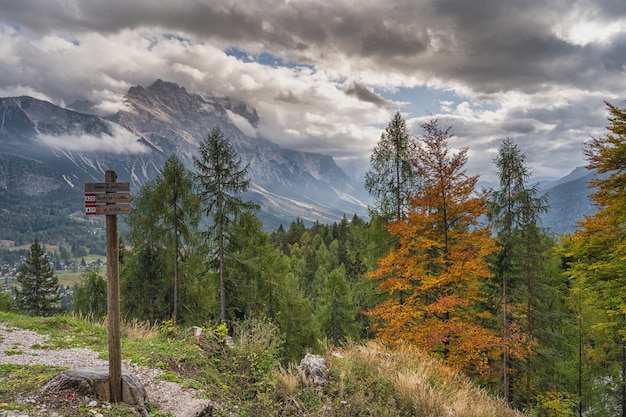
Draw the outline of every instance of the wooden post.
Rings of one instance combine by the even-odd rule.
[[[106,243],[107,265],[107,280],[108,334],[109,370],[109,376],[110,400],[115,403],[122,401],[122,382],[121,359],[120,322],[120,301],[119,278],[119,260],[118,233],[117,214],[106,214]],[[105,171],[105,183],[115,183],[117,180],[117,175],[115,171]],[[114,191],[107,191],[107,194],[116,192]]]

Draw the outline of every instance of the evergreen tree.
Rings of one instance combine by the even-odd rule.
[[[215,258],[219,275],[220,295],[220,318],[222,322],[226,322],[226,309],[225,260],[227,255],[225,249],[229,239],[228,228],[231,222],[244,211],[256,210],[257,206],[251,202],[242,200],[241,193],[247,191],[250,181],[248,177],[247,166],[242,167],[242,161],[238,157],[234,148],[219,128],[214,128],[205,140],[199,145],[199,157],[194,157],[194,164],[197,170],[196,177],[198,181],[200,197],[205,213],[212,218],[212,223],[208,231],[208,237],[213,242],[216,249]]]
[[[49,316],[59,313],[61,309],[60,305],[61,299],[58,280],[54,273],[54,269],[49,258],[45,253],[37,239],[31,246],[26,258],[22,265],[17,281],[20,287],[15,290],[15,298],[18,309],[28,315]]]
[[[537,226],[539,215],[547,210],[546,197],[537,197],[537,188],[526,186],[531,174],[525,163],[525,157],[512,139],[508,138],[503,141],[495,161],[501,186],[491,194],[489,217],[493,223],[499,239],[500,249],[496,255],[495,270],[500,286],[503,343],[502,378],[502,391],[506,401],[510,401],[509,391],[512,385],[509,379],[509,341],[512,336],[511,332],[512,317],[526,317],[526,336],[531,340],[533,335],[532,324],[534,297],[531,295],[537,291],[538,281],[545,275],[543,258],[543,252],[553,245],[541,246],[543,232]],[[530,362],[527,362],[526,377],[526,405],[529,406],[530,392]],[[514,303],[525,312],[515,311]],[[515,323],[517,329],[521,328],[519,323]]]
[[[371,169],[366,173],[365,184],[366,190],[375,198],[376,208],[381,216],[385,218],[398,220],[405,215],[409,207],[411,195],[415,192],[418,182],[412,163],[415,157],[415,144],[409,133],[406,123],[398,111],[389,123],[382,135],[370,158]]]
[[[358,324],[356,320],[357,312],[357,308],[353,301],[348,283],[346,279],[346,274],[345,267],[341,265],[327,274],[317,304],[316,321],[320,327],[323,334],[337,347],[341,342],[351,339],[353,340],[358,337],[359,331]]]
[[[155,199],[151,209],[159,214],[157,226],[163,234],[164,239],[172,249],[173,257],[173,297],[172,320],[175,324],[178,318],[179,286],[179,266],[181,253],[186,243],[191,243],[194,232],[198,225],[200,218],[200,212],[196,197],[193,192],[193,178],[191,172],[187,169],[176,155],[172,155],[165,161],[162,173],[156,178]]]
[[[160,206],[159,198],[156,191],[156,181],[145,183],[133,200],[134,209],[125,219],[129,229],[127,236],[128,243],[132,248],[131,252],[120,248],[120,293],[122,310],[131,317],[152,322],[170,319],[172,310],[170,302],[172,293],[172,282],[168,279],[171,275],[167,274],[167,261],[165,241],[162,230],[159,226],[159,211],[152,208]]]
[[[152,301],[150,319],[162,320],[170,317],[175,324],[179,318],[179,302],[190,301],[179,295],[180,279],[186,269],[184,264],[193,253],[195,234],[200,217],[200,211],[193,190],[193,177],[191,172],[187,170],[177,156],[172,155],[165,162],[161,173],[152,181],[143,186],[134,201],[134,211],[125,219],[129,227],[128,240],[134,250],[129,256],[134,258],[123,264],[123,268],[133,268],[133,271],[122,271],[123,285],[130,285],[136,276],[151,276],[154,281],[145,287],[156,292],[143,294]],[[141,298],[142,294],[131,292],[124,295],[128,303],[141,302],[140,299],[132,300],[136,296]],[[162,316],[162,308],[171,302],[168,316]],[[148,263],[158,259],[158,265],[153,265]],[[155,274],[155,268],[164,275]],[[193,279],[190,274],[186,279]]]
[[[169,319],[171,314],[172,294],[170,283],[166,278],[166,256],[163,250],[154,245],[147,244],[142,246],[136,246],[131,253],[125,253],[120,265],[121,274],[120,289],[121,308],[127,316],[153,323]]]
[[[107,312],[107,286],[106,281],[100,273],[98,267],[92,266],[84,270],[81,274],[82,284],[76,287],[74,291],[73,309],[82,315],[90,318],[99,319],[105,316]]]

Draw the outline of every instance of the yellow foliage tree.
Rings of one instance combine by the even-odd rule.
[[[453,155],[448,147],[449,129],[443,131],[435,120],[422,125],[427,134],[420,138],[415,166],[423,186],[415,192],[407,218],[389,223],[388,230],[398,238],[398,245],[378,261],[378,267],[369,274],[369,279],[378,280],[378,290],[389,296],[367,313],[373,318],[378,339],[391,346],[404,342],[409,342],[440,355],[447,364],[468,374],[486,377],[489,372],[489,361],[501,352],[501,340],[496,333],[482,324],[490,315],[484,307],[486,303],[482,285],[491,275],[486,258],[497,249],[488,227],[481,225],[480,218],[485,214],[486,200],[474,191],[478,176],[467,176],[464,169],[467,159],[467,148]]]
[[[591,197],[598,207],[597,212],[587,217],[580,224],[581,228],[572,237],[569,256],[573,259],[570,275],[578,286],[585,286],[585,297],[594,300],[594,307],[602,309],[603,315],[591,323],[594,330],[603,332],[605,338],[602,347],[602,353],[607,355],[602,361],[602,367],[597,378],[614,381],[615,403],[621,404],[622,416],[626,415],[626,201],[626,108],[620,108],[606,102],[610,114],[607,128],[609,132],[606,136],[594,138],[586,145],[585,152],[588,162],[588,168],[596,170],[597,175],[589,184],[596,189]],[[582,382],[578,386],[580,396],[588,403],[582,406],[599,407],[591,401],[603,395],[596,393],[588,394]],[[580,356],[593,354],[590,347]],[[593,344],[600,347],[599,335]]]

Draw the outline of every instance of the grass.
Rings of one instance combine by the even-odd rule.
[[[82,280],[82,275],[81,277],[82,272],[62,271],[64,272],[54,272],[60,284],[72,287],[76,284],[81,284]]]
[[[283,416],[334,417],[370,416],[401,417],[417,416],[432,417],[522,417],[521,413],[509,409],[503,401],[492,397],[471,382],[418,350],[408,346],[392,352],[374,343],[364,345],[349,344],[338,352],[327,349],[324,357],[328,365],[327,383],[321,388],[304,378],[295,364],[280,365],[278,361],[282,345],[276,329],[269,321],[249,320],[233,329],[234,347],[226,347],[219,327],[207,327],[202,336],[196,338],[185,328],[165,323],[158,326],[136,321],[124,323],[122,331],[122,357],[140,365],[162,370],[162,378],[197,390],[198,394],[214,401],[216,417]],[[50,335],[45,348],[87,347],[106,355],[106,323],[89,321],[78,317],[66,316],[35,318],[0,312],[0,322]],[[28,393],[36,390],[60,368],[0,365],[0,404],[0,410],[22,405],[9,402],[8,392]],[[110,410],[108,415],[123,416],[122,411]]]

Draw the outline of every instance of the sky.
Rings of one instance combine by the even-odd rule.
[[[174,82],[205,97],[228,96],[241,99],[257,110],[261,119],[255,133],[287,148],[329,154],[342,166],[368,166],[369,156],[392,117],[399,110],[414,135],[423,134],[420,125],[435,118],[453,133],[448,143],[453,149],[468,148],[467,172],[488,181],[495,178],[494,158],[503,139],[512,138],[526,155],[526,163],[535,176],[559,177],[586,163],[583,152],[585,141],[605,134],[608,114],[604,101],[623,107],[626,99],[626,4],[625,0],[240,0],[0,0],[0,93],[2,97],[28,95],[66,106],[77,100],[90,100],[102,116],[123,109],[123,96],[134,85],[149,86],[157,79]]]

